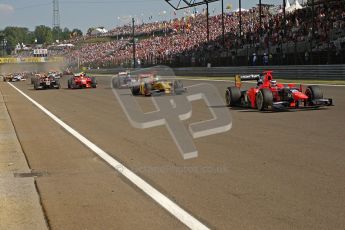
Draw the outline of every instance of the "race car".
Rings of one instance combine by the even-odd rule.
[[[66,71],[63,71],[62,75],[73,75],[73,72],[68,68],[66,69],[64,70]]]
[[[77,73],[79,74],[74,74],[74,76],[69,78],[68,81],[68,88],[71,89],[75,89],[80,88],[78,89],[85,88],[96,88],[97,86],[97,82],[95,77],[90,77],[85,75],[87,74],[83,73]]]
[[[25,74],[15,74],[13,78],[12,77],[12,82],[22,81],[26,81],[26,79],[24,75]]]
[[[27,79],[22,75],[24,74],[20,74],[16,73],[15,74],[11,74],[6,76],[4,79],[4,81],[13,82],[24,81]]]
[[[171,80],[165,79],[161,79],[153,74],[140,74],[138,77],[137,82],[131,86],[131,90],[133,95],[155,96],[159,95],[170,94],[181,94],[185,92],[187,90],[183,87],[183,83],[179,80],[169,81]]]
[[[128,72],[119,72],[117,76],[113,79],[113,84],[114,88],[120,88],[118,89],[125,88],[130,88],[138,81],[135,78],[131,77],[130,73]]]
[[[3,76],[3,81],[6,82],[10,82],[13,77],[13,75],[9,74]]]
[[[48,76],[52,76],[57,79],[60,79],[62,76],[62,74],[56,71],[52,71],[54,72],[48,72]]]
[[[34,75],[30,78],[31,82],[30,80],[31,84],[34,84],[35,80],[45,75],[43,73],[39,74],[41,73],[37,73],[33,74]]]
[[[56,79],[56,78],[52,76],[45,75],[41,74],[43,75],[36,75],[36,77],[33,81],[34,87],[35,90],[46,89],[60,89],[60,83],[59,79]]]
[[[238,106],[252,108],[261,111],[269,109],[285,109],[308,108],[317,108],[323,106],[329,106],[333,105],[333,100],[323,98],[323,92],[319,86],[307,86],[305,92],[303,92],[302,85],[290,84],[285,85],[277,83],[273,78],[272,71],[265,71],[261,74],[257,75],[237,75],[235,78],[235,86],[228,87],[225,93],[225,97],[227,106],[232,107]],[[252,87],[247,90],[242,90],[242,81],[251,81],[256,79],[257,83],[256,87]]]

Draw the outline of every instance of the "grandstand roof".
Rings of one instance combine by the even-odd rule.
[[[244,12],[249,11],[247,9],[241,8],[241,11]],[[240,8],[237,8],[237,9],[232,12],[239,12],[240,10]]]
[[[90,33],[91,35],[104,34],[108,32],[105,28],[94,28]]]
[[[286,0],[286,7],[285,8],[286,10],[291,7],[289,0]]]
[[[215,2],[220,0],[165,0],[168,4],[176,10],[179,10],[188,8],[193,7],[210,3]]]
[[[303,8],[298,1],[299,0],[295,0],[295,1],[290,7],[286,9],[288,12],[292,12],[296,10],[301,9]]]

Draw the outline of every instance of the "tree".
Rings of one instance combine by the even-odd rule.
[[[74,37],[78,37],[83,35],[82,31],[79,29],[76,28],[72,30],[72,36]]]
[[[87,34],[90,35],[91,33],[95,28],[96,27],[92,27],[87,30]]]
[[[43,25],[41,25],[36,27],[34,33],[37,39],[37,43],[40,44],[51,44],[53,40],[53,34],[51,28]]]
[[[35,36],[34,32],[30,31],[27,33],[26,40],[25,44],[33,44],[35,41]]]
[[[28,34],[30,33],[28,29],[29,28],[21,27],[6,27],[3,32],[5,39],[6,37],[7,43],[7,49],[10,50],[14,50],[15,46],[19,43],[28,43]]]
[[[52,30],[53,43],[54,42],[57,40],[63,40],[63,33],[61,28],[59,27],[54,27]]]
[[[3,31],[0,31],[0,56],[2,56],[4,52],[3,51],[3,47],[1,43],[1,40],[2,42],[5,36]]]
[[[62,33],[62,38],[60,39],[65,40],[66,40],[70,38],[70,32],[71,34],[70,30],[66,27],[65,27]]]
[[[35,43],[36,38],[38,44],[50,44],[58,40],[62,41],[67,40],[74,37],[82,36],[82,31],[76,28],[71,31],[67,28],[65,28],[62,30],[59,28],[50,29],[52,28],[42,25],[36,27],[34,31],[29,31],[29,29],[24,27],[12,27],[14,26],[7,27],[2,31],[0,31],[0,37],[5,38],[7,42],[6,49],[9,53],[14,50],[17,44],[31,44]],[[2,54],[2,47],[0,44],[0,51]]]

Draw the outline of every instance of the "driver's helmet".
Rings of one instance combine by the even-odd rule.
[[[153,78],[153,82],[156,83],[160,80],[160,77],[158,76],[154,76]]]
[[[271,87],[276,87],[277,85],[277,84],[276,80],[271,80],[270,83]]]
[[[263,84],[263,82],[262,78],[259,78],[257,82],[257,86],[259,86]]]

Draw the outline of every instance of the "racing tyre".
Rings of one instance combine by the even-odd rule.
[[[183,84],[181,80],[175,80],[174,83],[173,88],[174,86],[174,93],[177,94],[182,94],[185,90]]]
[[[145,93],[144,91],[145,95],[146,96],[151,96],[152,86],[150,83],[145,83],[144,88]]]
[[[241,96],[241,92],[239,88],[235,87],[228,87],[225,94],[226,104],[229,107],[231,107],[239,103]]]
[[[35,82],[33,83],[34,85],[34,89],[37,90],[39,89],[39,83],[37,79],[33,81]]]
[[[95,77],[91,77],[91,84],[92,88],[96,88],[97,86],[97,82]]]
[[[267,88],[263,88],[257,93],[256,98],[256,105],[258,110],[262,111],[266,109],[270,106],[272,106],[273,102],[273,96],[272,92],[268,89]]]
[[[77,88],[77,86],[73,78],[70,78],[69,81],[69,88],[73,89]]]
[[[55,86],[56,89],[60,89],[61,85],[59,80],[55,80],[56,88]]]
[[[292,98],[291,89],[289,88],[283,88],[282,91],[281,100],[286,101],[292,101],[290,100],[294,98]]]
[[[113,88],[117,89],[118,87],[119,89],[119,78],[118,77],[114,77],[112,81]]]
[[[323,97],[323,93],[320,87],[318,86],[308,86],[305,92],[305,93],[308,97],[308,98],[305,102],[305,106],[312,106],[313,104],[313,100],[318,99],[322,99]]]
[[[71,89],[71,80],[73,79],[68,79],[68,89]]]
[[[136,85],[132,87],[131,90],[133,95],[139,95],[140,91],[140,86],[138,85]]]

